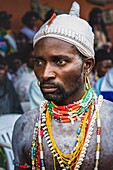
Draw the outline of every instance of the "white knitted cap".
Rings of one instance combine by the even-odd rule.
[[[88,22],[80,18],[79,19],[80,8],[79,4],[76,2],[74,2],[70,10],[69,14],[65,14],[57,15],[55,19],[54,18],[50,25],[48,20],[39,30],[35,35],[33,41],[33,46],[41,39],[47,37],[51,37],[59,39],[69,43],[75,45],[76,47],[84,56],[94,58],[94,35],[92,31],[92,29],[88,23]]]

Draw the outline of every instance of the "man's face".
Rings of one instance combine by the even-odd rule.
[[[36,43],[34,50],[36,57],[35,55],[34,62],[34,69],[36,76],[40,82],[40,87],[45,99],[55,101],[53,102],[61,104],[65,104],[79,100],[82,96],[84,92],[83,63],[82,59],[81,59],[77,50],[74,46],[70,44],[60,40],[53,38],[44,38],[42,39]]]
[[[107,59],[105,60],[104,60],[100,62],[99,61],[98,67],[98,71],[97,69],[99,77],[101,77],[105,75],[110,68],[112,68],[113,64],[111,59]]]
[[[102,15],[103,14],[99,13],[95,16],[95,24],[100,24],[102,20]]]
[[[7,72],[7,66],[3,65],[0,64],[0,83],[5,79]]]
[[[3,28],[7,30],[10,29],[11,29],[11,19],[6,19],[8,20],[4,21],[3,26]]]
[[[29,18],[28,26],[31,28],[33,28],[35,25],[36,19],[37,21],[36,17],[33,16]]]

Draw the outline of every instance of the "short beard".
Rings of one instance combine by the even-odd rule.
[[[83,79],[81,77],[81,72],[80,74],[72,77],[72,80],[76,80],[71,82],[73,83],[70,84],[70,87],[72,88],[66,89],[60,84],[59,83],[55,84],[57,83],[48,82],[48,83],[46,82],[42,84],[50,84],[57,88],[58,90],[58,92],[53,94],[49,94],[43,93],[43,92],[42,90],[43,95],[46,100],[53,101],[55,104],[56,102],[56,104],[68,99],[70,96],[73,96],[73,94],[78,93],[79,89],[81,89],[83,85]]]
[[[64,88],[60,85],[59,84],[59,88],[57,89],[59,89],[57,93],[51,94],[45,94],[43,93],[44,98],[50,101],[54,101],[52,102],[56,103],[60,101],[65,100],[67,98],[67,94]],[[58,86],[57,85],[57,87],[58,87]]]

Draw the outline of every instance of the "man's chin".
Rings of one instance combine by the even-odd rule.
[[[45,99],[50,101],[57,102],[61,100],[59,95],[51,94],[43,94],[43,95]]]
[[[57,97],[54,96],[56,95],[50,94],[43,94],[44,98],[47,100],[52,100]]]

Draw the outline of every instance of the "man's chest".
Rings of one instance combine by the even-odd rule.
[[[76,132],[79,126],[79,124],[74,126],[68,125],[67,126],[56,124],[58,123],[53,123],[52,126],[51,130],[52,138],[54,139],[52,143],[53,147],[57,147],[60,156],[66,154],[66,158],[72,153],[75,146],[76,138],[77,137]],[[102,136],[105,136],[104,128],[102,131],[101,138],[100,153],[99,168],[100,166],[99,170],[104,170],[108,169],[109,165],[111,165],[109,170],[112,170],[113,168],[113,159],[112,152],[113,148],[112,146],[113,144],[109,141],[112,140],[111,137],[108,136],[104,137]],[[95,166],[96,160],[96,138],[97,140],[96,132],[97,128],[96,127],[96,122],[94,126],[93,132],[90,139],[85,151],[82,157],[82,161],[80,163],[80,170],[85,170],[85,169],[89,170],[93,170]],[[42,141],[44,157],[45,166],[47,170],[50,169],[54,169],[54,165],[55,166],[57,170],[61,170],[61,169],[58,162],[59,162],[57,158],[52,152],[46,139],[45,136],[43,136]],[[26,151],[24,152],[28,153],[28,149],[31,145],[31,143],[30,142],[27,148],[26,146]],[[109,133],[107,134],[109,135]],[[107,138],[109,137],[109,139]]]

